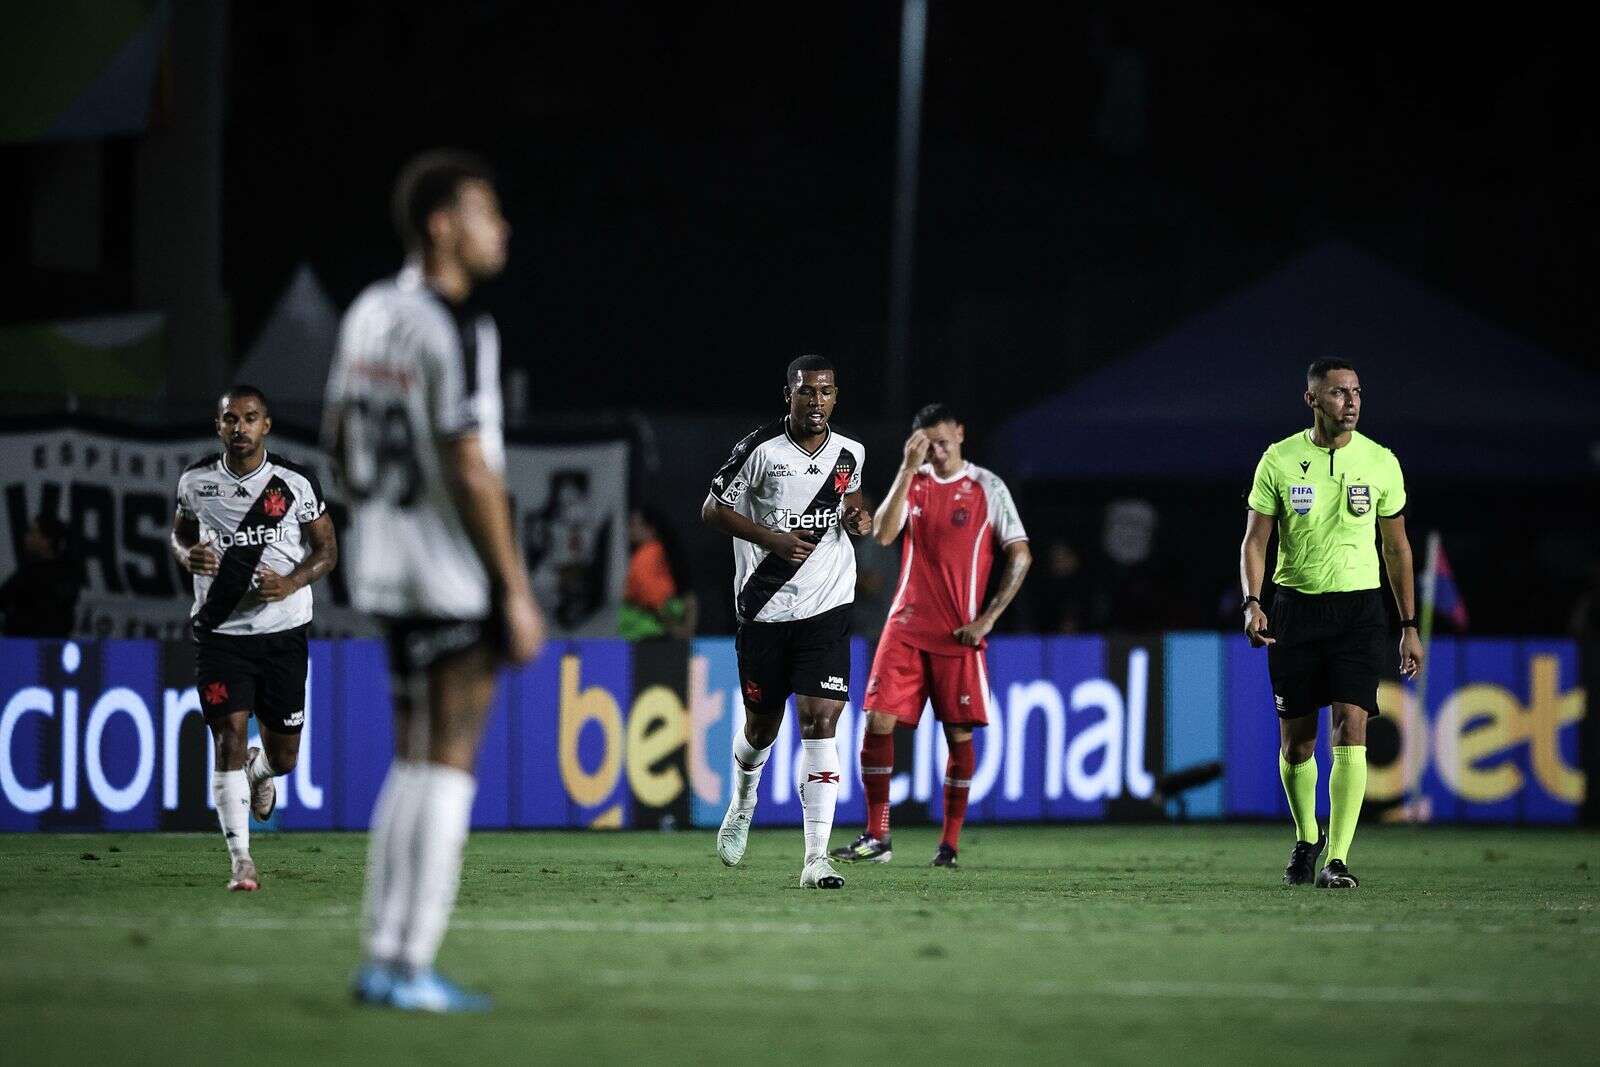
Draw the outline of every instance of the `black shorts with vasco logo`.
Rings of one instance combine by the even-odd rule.
[[[782,711],[790,694],[847,701],[851,660],[849,634],[852,605],[847,604],[808,618],[794,621],[744,623],[737,629],[736,646],[744,704],[768,714]]]
[[[1379,714],[1377,691],[1389,645],[1388,619],[1379,589],[1309,594],[1280,586],[1274,595],[1269,622],[1276,643],[1268,646],[1268,664],[1278,716],[1286,719],[1307,716],[1335,702],[1356,705],[1375,715]]]
[[[201,632],[196,634],[196,683],[202,710],[207,718],[245,711],[253,713],[262,727],[278,733],[300,733],[304,723],[305,691],[308,669],[308,624],[274,633],[237,635]]]

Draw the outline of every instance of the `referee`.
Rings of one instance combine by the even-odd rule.
[[[1401,469],[1393,453],[1356,431],[1363,396],[1357,373],[1349,363],[1325,358],[1309,365],[1304,400],[1313,413],[1312,427],[1269,446],[1258,464],[1248,499],[1249,509],[1240,562],[1245,632],[1253,647],[1267,646],[1269,671],[1280,728],[1280,773],[1298,836],[1284,875],[1285,884],[1352,889],[1359,884],[1346,862],[1366,791],[1366,721],[1379,713],[1376,694],[1388,637],[1373,526],[1382,537],[1384,561],[1401,618],[1400,673],[1413,678],[1424,659],[1415,616],[1412,554],[1403,517],[1406,497]],[[1331,705],[1333,764],[1329,779],[1330,817],[1326,835],[1318,828],[1315,811],[1318,771],[1315,756],[1320,707]],[[1271,622],[1260,599],[1268,543],[1276,523],[1279,541]],[[1312,876],[1325,845],[1329,862]]]

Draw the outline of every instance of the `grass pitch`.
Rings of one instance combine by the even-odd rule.
[[[799,829],[754,833],[744,866],[727,871],[714,858],[711,833],[475,834],[441,967],[498,998],[488,1017],[412,1018],[352,1006],[344,985],[358,957],[357,923],[364,835],[259,834],[253,845],[266,888],[258,894],[225,893],[226,856],[216,835],[0,836],[0,1048],[7,1063],[422,1062],[659,1062],[844,1061],[1277,1062],[1315,1055],[1355,1062],[1586,1060],[1600,1043],[1600,838],[1580,833],[1364,827],[1351,860],[1364,886],[1347,894],[1279,885],[1290,836],[1282,827],[1127,827],[968,828],[959,871],[927,869],[937,834],[923,828],[897,831],[894,864],[847,867],[844,892],[799,890]]]

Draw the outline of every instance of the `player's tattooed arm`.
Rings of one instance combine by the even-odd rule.
[[[701,508],[701,518],[703,523],[730,536],[748,541],[790,562],[803,562],[816,547],[816,540],[798,533],[765,528],[708,494]]]
[[[961,644],[976,648],[992,630],[1000,617],[1019,591],[1032,562],[1031,551],[1027,540],[1018,540],[1006,545],[1003,550],[1006,562],[1002,578],[993,597],[980,615],[976,619],[954,631],[954,635]]]
[[[912,480],[927,456],[929,441],[924,431],[917,428],[908,438],[904,446],[902,463],[888,494],[873,516],[872,531],[874,538],[881,544],[887,546],[893,542],[905,525],[907,510],[907,498]]]
[[[843,524],[848,533],[855,536],[867,536],[873,532],[873,516],[870,504],[862,491],[858,490],[844,498]]]
[[[326,512],[315,520],[301,525],[310,550],[306,558],[287,575],[280,575],[264,566],[257,569],[256,594],[264,601],[272,602],[284,599],[299,589],[308,586],[331,571],[337,563],[338,553],[336,532],[331,518]]]
[[[170,550],[181,567],[190,574],[209,576],[216,575],[218,568],[218,557],[207,545],[200,543],[198,520],[180,513],[175,514],[173,529],[169,539]]]

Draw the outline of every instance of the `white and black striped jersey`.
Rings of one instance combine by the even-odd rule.
[[[311,622],[314,596],[308,585],[278,602],[263,602],[255,593],[256,571],[262,565],[286,576],[310,554],[301,526],[317,520],[327,508],[314,470],[268,452],[257,469],[242,478],[230,472],[220,453],[191,465],[180,476],[176,493],[178,516],[198,522],[200,543],[208,545],[220,560],[216,576],[193,575],[194,603],[190,616],[195,634],[259,634],[279,632]]]
[[[456,306],[428,286],[417,264],[408,264],[396,277],[368,286],[345,314],[326,393],[330,411],[338,412],[341,474],[350,505],[350,528],[342,538],[353,602],[361,611],[392,618],[478,619],[490,611],[488,577],[449,492],[439,453],[439,442],[475,434],[492,469],[504,468],[498,334],[491,317],[471,305]]]
[[[816,549],[800,564],[789,562],[744,539],[734,538],[736,615],[741,623],[794,621],[809,618],[853,601],[856,576],[854,550],[841,524],[843,497],[860,489],[865,453],[863,445],[830,429],[822,443],[812,452],[804,449],[789,435],[786,416],[741,439],[710,485],[714,498],[765,528],[812,532],[820,537]]]

